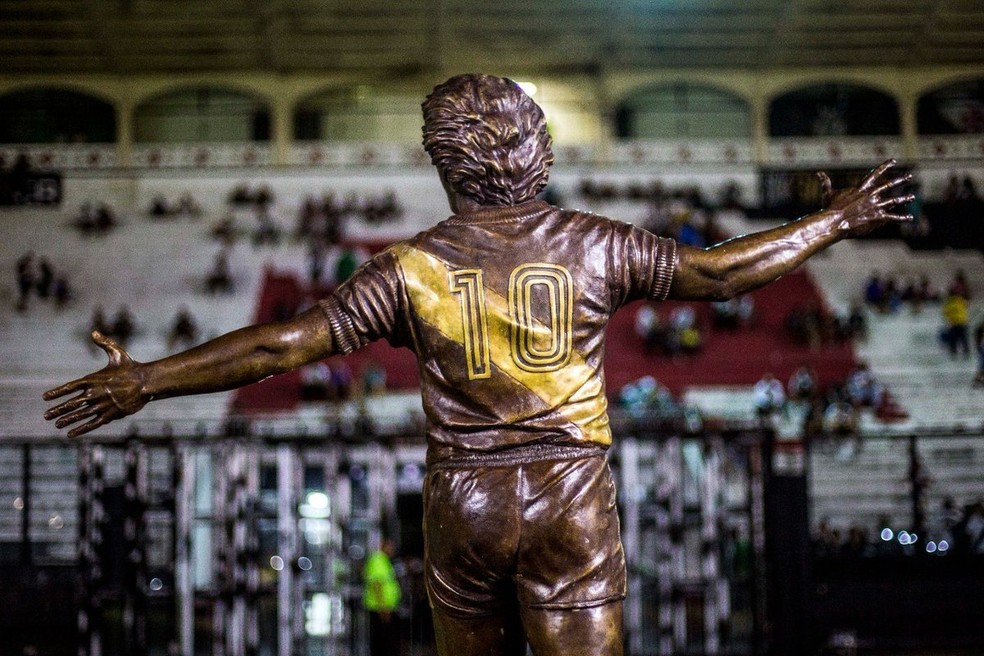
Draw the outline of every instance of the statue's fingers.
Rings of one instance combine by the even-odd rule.
[[[883,213],[883,216],[887,219],[897,222],[909,222],[914,220],[914,215],[910,214],[905,214]]]
[[[871,192],[876,195],[880,195],[894,188],[907,183],[911,181],[913,176],[910,172],[908,174],[898,177],[883,184]]]
[[[91,431],[109,422],[112,419],[103,415],[99,415],[90,421],[69,431],[67,436],[74,438]]]
[[[87,405],[83,407],[63,416],[57,420],[55,426],[60,429],[72,424],[77,423],[92,416],[96,415],[100,412],[97,407]]]
[[[89,385],[86,376],[69,382],[55,388],[48,390],[42,394],[42,398],[49,401],[66,395],[81,390],[87,389]]]
[[[867,190],[888,170],[895,166],[896,160],[893,158],[886,161],[873,169],[868,174],[860,185],[860,189]]]
[[[890,206],[907,204],[915,200],[915,194],[905,194],[907,195],[896,196],[885,199],[879,202],[878,206],[882,208],[890,207]]]
[[[48,410],[43,414],[46,420],[54,419],[85,406],[87,403],[87,397],[83,396],[78,396]]]

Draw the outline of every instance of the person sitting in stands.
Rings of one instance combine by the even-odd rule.
[[[267,243],[276,246],[280,240],[280,230],[276,223],[265,206],[261,206],[258,210],[256,216],[258,224],[253,236],[253,245],[258,246]]]
[[[723,301],[712,302],[713,322],[716,327],[730,329],[750,326],[754,313],[754,301],[750,295],[743,295]]]
[[[81,207],[78,214],[73,222],[83,235],[87,235],[96,230],[96,211],[90,203],[84,203]]]
[[[72,298],[71,289],[66,273],[60,271],[55,278],[53,286],[53,296],[55,300],[56,309],[63,309]]]
[[[753,388],[754,402],[757,415],[761,418],[769,417],[784,411],[786,398],[782,383],[770,372],[766,372],[760,380],[756,382]]]
[[[962,297],[966,300],[971,300],[971,294],[969,285],[964,270],[957,270],[948,288],[947,295],[954,295]]]
[[[197,342],[198,336],[198,329],[196,323],[187,306],[181,306],[173,322],[168,338],[168,350],[174,350],[175,346],[181,344],[184,348],[188,348],[192,346]]]
[[[331,371],[328,365],[323,361],[307,365],[301,369],[301,400],[306,401],[323,401],[328,399],[329,395],[329,388],[331,381]]]
[[[885,290],[884,283],[876,270],[870,276],[864,288],[864,296],[867,303],[880,311],[885,311]]]
[[[224,248],[216,256],[213,267],[211,271],[206,278],[206,290],[209,294],[213,294],[217,292],[228,293],[232,291],[233,285],[229,269],[228,256],[227,252]]]
[[[942,313],[945,323],[944,334],[944,341],[947,346],[951,358],[957,358],[958,354],[965,358],[970,358],[970,350],[968,330],[969,322],[969,310],[967,298],[959,293],[955,293],[951,290],[943,304]]]
[[[38,267],[38,274],[36,282],[36,286],[37,294],[40,299],[47,299],[50,295],[54,277],[54,272],[50,264],[46,258],[41,258]]]
[[[106,232],[115,227],[116,223],[115,217],[111,209],[106,204],[101,204],[97,210],[95,224],[96,231],[101,233]]]
[[[149,211],[149,215],[154,218],[163,218],[171,215],[172,211],[163,195],[158,194],[152,199]]]
[[[787,386],[789,399],[795,401],[808,401],[818,394],[818,386],[816,377],[811,367],[806,364],[802,364],[791,376]]]
[[[126,305],[122,305],[114,318],[110,334],[120,342],[126,344],[134,334],[135,330],[135,325],[132,315]]]
[[[879,381],[875,377],[866,363],[861,362],[849,373],[845,383],[845,390],[849,401],[856,407],[871,407],[876,408],[883,402],[885,393],[884,385]]]
[[[189,192],[186,192],[181,196],[175,209],[176,213],[178,214],[187,216],[191,218],[198,218],[202,213],[202,209]]]

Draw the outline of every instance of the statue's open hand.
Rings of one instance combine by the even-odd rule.
[[[134,413],[147,404],[141,393],[141,383],[140,364],[134,361],[118,343],[94,330],[91,339],[107,353],[110,362],[103,369],[45,392],[43,398],[49,401],[70,394],[78,392],[76,396],[46,411],[44,417],[48,420],[57,419],[55,426],[59,429],[89,419],[84,423],[73,428],[68,433],[69,437],[77,437],[109,422]]]
[[[838,227],[847,237],[864,235],[876,228],[891,222],[902,222],[912,220],[913,216],[905,211],[905,206],[914,200],[914,194],[899,194],[899,188],[911,180],[911,173],[887,179],[887,174],[896,164],[895,160],[888,160],[872,170],[858,186],[834,192],[830,178],[825,172],[818,173],[822,189],[822,200],[825,210],[840,212],[843,217]]]

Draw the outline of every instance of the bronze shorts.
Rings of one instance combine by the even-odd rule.
[[[510,458],[480,457],[431,465],[424,487],[425,576],[431,603],[450,615],[479,617],[497,614],[519,603],[533,608],[562,609],[593,607],[624,598],[626,589],[625,563],[620,537],[614,483],[602,448],[550,446],[511,450],[519,454]]]

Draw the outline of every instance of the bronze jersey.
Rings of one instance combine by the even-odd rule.
[[[676,242],[594,214],[559,209],[539,200],[515,206],[487,208],[454,216],[404,242],[396,243],[365,264],[323,304],[341,352],[346,353],[381,337],[395,346],[407,346],[417,354],[431,461],[461,450],[483,452],[529,443],[609,445],[611,441],[604,384],[603,363],[606,325],[614,311],[631,300],[666,298],[676,260]]]

